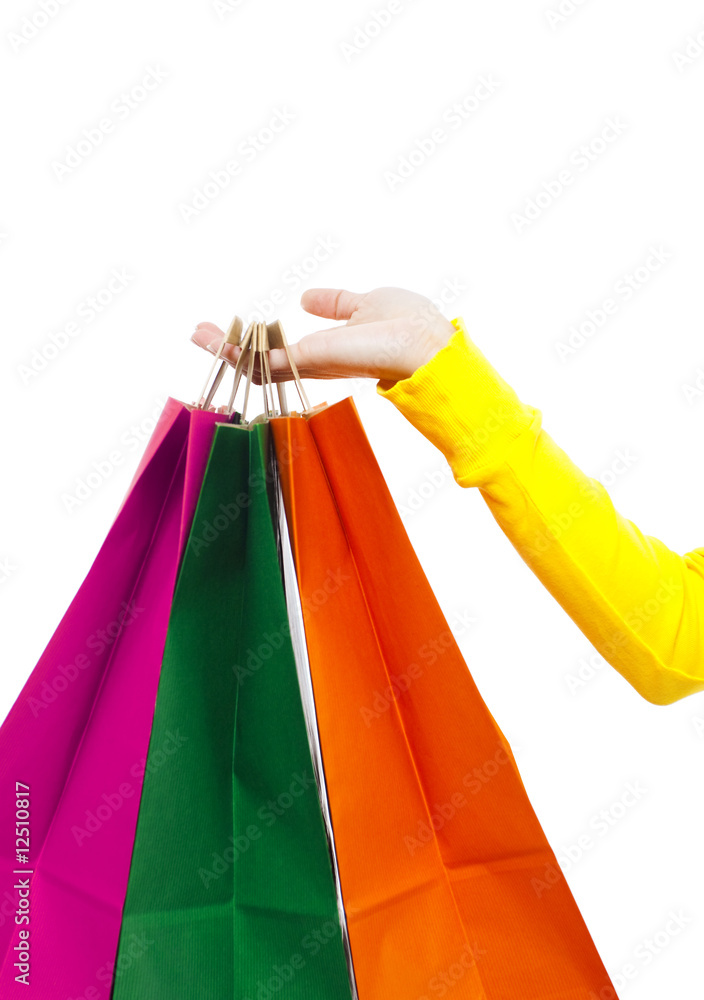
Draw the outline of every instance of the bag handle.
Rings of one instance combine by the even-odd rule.
[[[242,408],[242,423],[246,423],[245,418],[257,355],[258,355],[264,404],[263,420],[278,415],[274,397],[274,384],[276,384],[279,404],[279,415],[291,415],[286,396],[285,383],[281,381],[274,383],[271,373],[269,354],[269,349],[281,349],[285,350],[299,397],[303,407],[302,416],[313,410],[302,382],[281,322],[276,320],[268,324],[252,320],[242,336],[243,323],[239,317],[235,316],[223,338],[217,352],[203,390],[199,398],[198,408],[208,409],[223,378],[229,363],[220,359],[225,346],[231,344],[240,346],[241,352],[234,369],[233,384],[228,403],[224,410],[226,414],[233,415],[235,400],[243,374],[245,375],[245,393]],[[209,390],[208,386],[219,360],[220,366]]]
[[[304,410],[310,410],[311,406],[299,375],[298,369],[292,357],[282,324],[278,319],[267,326],[269,338],[269,348],[283,348],[286,352],[287,358],[292,371],[298,393]],[[281,403],[283,393],[283,401],[281,408],[282,415],[288,415],[288,409],[285,405],[285,384],[280,381],[277,385],[279,392],[279,398]]]
[[[229,344],[236,345],[240,344],[243,326],[243,322],[239,316],[235,315],[229,326],[219,347],[202,391],[199,397],[198,408],[208,409],[217,390],[225,374],[228,365],[228,361],[222,360],[219,368],[209,392],[206,390],[222,354],[224,347]]]

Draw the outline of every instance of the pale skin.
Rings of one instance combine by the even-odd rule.
[[[428,361],[446,344],[455,332],[453,325],[428,298],[402,288],[381,287],[363,294],[334,288],[315,288],[305,291],[300,299],[302,308],[311,314],[344,323],[308,334],[289,346],[301,378],[370,377],[389,384],[406,378]],[[198,324],[191,339],[199,346],[215,354],[225,334],[214,323],[204,322]],[[274,349],[268,354],[273,381],[290,380],[293,376],[284,349]],[[227,345],[221,356],[234,365],[242,351],[239,347]],[[253,380],[260,385],[258,365]],[[286,331],[290,342],[292,333]]]

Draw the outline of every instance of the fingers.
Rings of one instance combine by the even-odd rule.
[[[397,374],[399,347],[395,342],[397,321],[392,320],[379,320],[371,322],[326,328],[306,335],[296,342],[289,345],[290,354],[300,376],[304,378],[325,379],[352,377],[401,377]],[[200,323],[191,338],[196,345],[216,355],[222,343],[223,333],[214,323]],[[291,381],[294,376],[288,354],[282,347],[269,350],[269,366],[273,382]],[[225,344],[220,357],[234,367],[241,356],[242,350],[239,346]],[[260,358],[255,356],[252,368],[252,381],[261,385],[262,375]],[[243,376],[250,370],[250,357],[244,363]],[[339,294],[334,290],[330,290],[333,299]],[[350,296],[354,293],[341,293]]]
[[[400,350],[397,341],[397,322],[391,319],[324,329],[306,335],[289,347],[301,377],[314,378],[376,377],[386,376],[397,369]]]
[[[342,289],[328,288],[315,288],[306,290],[302,295],[300,301],[303,309],[312,314],[322,317],[338,320],[349,319],[362,302],[365,295]]]
[[[204,322],[197,324],[196,331],[207,331],[212,334],[213,339],[217,338],[221,341],[224,336],[224,332],[215,324],[210,322]]]
[[[215,355],[219,348],[225,335],[223,331],[213,323],[206,322],[198,324],[195,331],[191,337],[193,343]],[[232,364],[235,364],[241,351],[238,345],[225,345],[221,353],[220,357]]]
[[[301,338],[304,343],[300,342],[289,345],[289,349],[300,374],[307,377],[326,378],[340,377],[335,362],[335,351],[328,338],[338,332],[340,328],[333,328]],[[191,341],[215,357],[224,337],[223,331],[213,323],[200,323],[191,337]],[[272,380],[276,382],[292,380],[294,376],[286,349],[276,348],[269,351],[269,363]],[[241,347],[234,345],[225,345],[220,354],[220,359],[235,367],[241,354]],[[255,355],[253,370],[253,383],[261,384],[261,366],[259,356]],[[243,376],[249,370],[249,357],[244,364]]]
[[[277,348],[269,351],[269,371],[273,382],[292,381],[294,377],[287,352],[282,348]],[[301,377],[330,378],[340,377],[337,373],[323,370],[318,363],[312,372],[304,368],[304,358],[298,344],[293,344],[288,347],[298,372]],[[260,385],[262,381],[262,367],[259,355],[255,355],[252,378],[253,384]],[[245,367],[247,371],[248,360]]]
[[[214,323],[200,323],[191,338],[192,342],[214,356],[221,345],[224,334]],[[270,367],[273,381],[284,381],[293,379],[293,373],[289,364],[285,349],[274,349],[269,352]],[[220,355],[220,359],[234,367],[241,353],[241,347],[234,345],[226,345]],[[253,370],[253,382],[257,385],[261,384],[261,375],[259,359],[256,355]],[[243,376],[247,372],[249,364],[248,358],[244,365]]]

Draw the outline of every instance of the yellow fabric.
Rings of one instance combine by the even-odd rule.
[[[679,555],[654,536],[645,535],[615,509],[605,486],[580,470],[542,427],[542,411],[523,403],[472,341],[461,318],[451,320],[456,330],[449,342],[411,376],[395,383],[379,381],[376,389],[444,454],[460,487],[477,486],[497,522],[527,564],[600,653],[648,702],[666,705],[704,688],[704,547]]]

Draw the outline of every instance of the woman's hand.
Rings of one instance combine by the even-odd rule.
[[[316,288],[305,291],[301,299],[302,308],[312,314],[333,320],[347,320],[344,324],[310,333],[288,347],[301,377],[315,378],[368,377],[391,383],[408,377],[448,342],[456,329],[426,297],[400,288],[384,287],[360,294],[341,289]],[[193,343],[216,353],[225,334],[213,323],[199,323],[192,337]],[[290,380],[293,376],[284,349],[272,349],[269,356],[273,381]],[[241,352],[239,347],[227,344],[221,356],[231,364],[235,364]],[[257,364],[254,378],[255,384],[261,384],[261,374]]]

